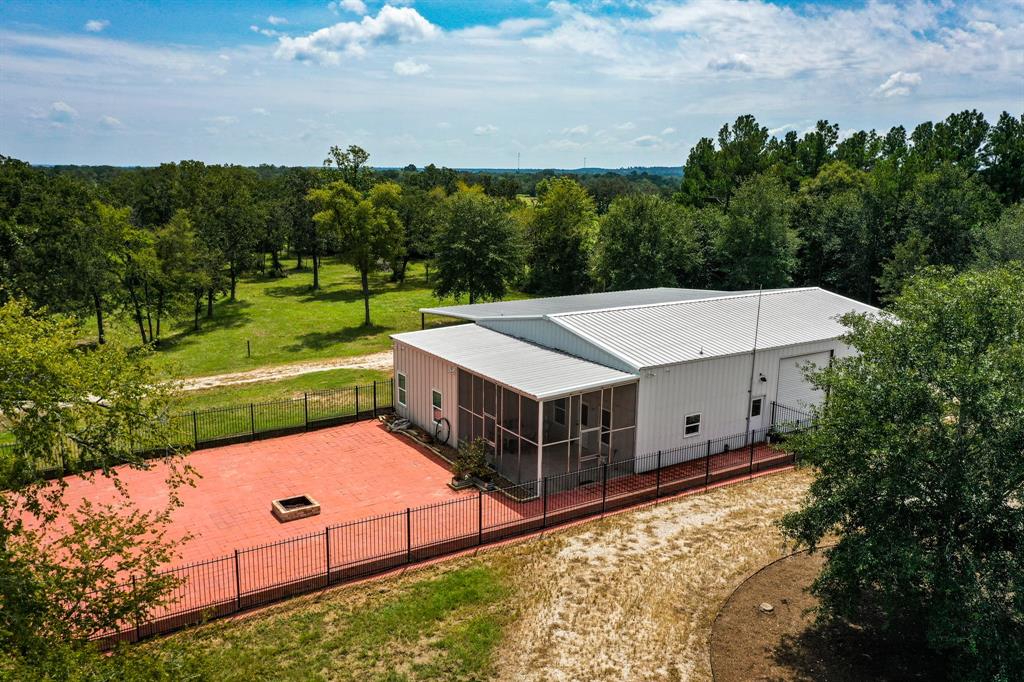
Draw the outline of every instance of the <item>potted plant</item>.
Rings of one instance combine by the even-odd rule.
[[[467,443],[460,443],[452,464],[453,476],[451,487],[458,489],[476,485],[484,486],[490,478],[491,473],[486,460],[487,444],[483,439],[479,438]]]

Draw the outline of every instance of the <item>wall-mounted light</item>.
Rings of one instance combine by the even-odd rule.
[[[763,373],[759,373],[759,381],[762,383],[767,383],[767,378]]]

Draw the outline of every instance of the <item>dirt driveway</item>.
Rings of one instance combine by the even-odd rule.
[[[389,370],[392,366],[392,353],[390,350],[362,356],[313,361],[266,367],[240,372],[195,377],[181,380],[176,384],[180,390],[187,391],[201,390],[224,386],[280,380],[310,373],[340,369],[360,369]]]
[[[786,512],[796,508],[809,483],[808,475],[792,471],[760,478],[552,534],[546,541],[521,545],[521,584],[517,585],[517,617],[504,638],[497,667],[501,680],[711,680],[709,644],[712,622],[720,606],[743,579],[766,563],[788,553],[775,522]]]

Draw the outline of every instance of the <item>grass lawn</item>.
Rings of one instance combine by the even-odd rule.
[[[506,573],[499,566],[465,562],[425,577],[391,580],[385,589],[377,582],[295,600],[241,621],[216,623],[150,645],[197,678],[228,681],[271,680],[374,680],[392,682],[403,680],[464,680],[483,679],[492,666],[494,651],[508,619]]]
[[[202,330],[192,331],[190,318],[172,325],[155,357],[158,366],[179,377],[215,374],[312,359],[357,356],[390,348],[389,334],[420,328],[419,308],[442,304],[433,296],[422,263],[410,263],[406,281],[400,284],[389,283],[387,272],[371,273],[371,326],[363,327],[363,304],[357,272],[348,265],[325,260],[320,273],[321,291],[311,292],[312,272],[289,270],[286,279],[248,277],[239,281],[236,302],[232,303],[225,298],[217,301],[213,320],[201,319]],[[133,323],[124,315],[111,320],[110,335],[129,343],[138,343]],[[85,326],[84,333],[95,334],[91,327]],[[251,357],[247,357],[247,340],[251,345]]]
[[[144,644],[138,651],[160,655],[182,671],[181,678],[212,680],[471,680],[490,679],[541,682],[551,680],[710,680],[710,635],[715,616],[735,587],[756,570],[789,552],[775,522],[800,504],[811,477],[797,471],[775,474],[548,533],[543,536],[383,578],[293,599],[243,618],[216,622]]]
[[[271,401],[302,398],[303,394],[319,390],[369,385],[376,381],[383,381],[390,378],[390,373],[378,370],[344,369],[338,369],[310,373],[280,380],[231,385],[202,390],[181,392],[178,411],[204,410]]]

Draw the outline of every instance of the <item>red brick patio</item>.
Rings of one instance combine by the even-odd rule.
[[[184,506],[174,511],[172,535],[179,538],[190,532],[193,538],[184,546],[178,564],[223,556],[239,549],[323,530],[326,526],[470,495],[476,492],[455,493],[446,484],[452,477],[436,456],[402,436],[392,434],[376,421],[366,421],[307,433],[199,451],[188,456],[187,460],[200,475],[196,487],[181,490]],[[159,508],[167,501],[166,467],[160,463],[147,471],[120,468],[119,473],[134,501],[143,509]],[[281,524],[270,514],[271,499],[307,494],[321,503],[321,515]],[[99,477],[94,481],[71,479],[65,499],[74,506],[85,496],[94,502],[113,501],[117,497],[110,480]]]

